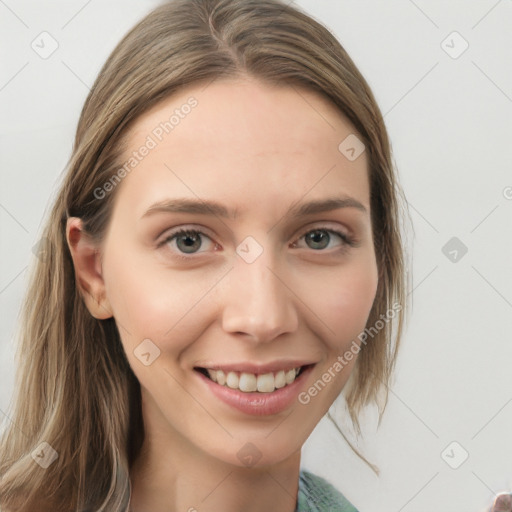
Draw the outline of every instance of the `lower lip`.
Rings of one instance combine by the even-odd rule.
[[[307,378],[310,374],[314,365],[312,365],[307,368],[297,377],[293,383],[269,393],[253,392],[248,393],[222,385],[216,383],[198,371],[193,370],[198,376],[207,386],[212,393],[223,402],[244,413],[257,416],[271,415],[279,413],[284,411],[291,406],[293,402],[297,400],[298,395]]]

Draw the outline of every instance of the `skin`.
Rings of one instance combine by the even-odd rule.
[[[512,512],[512,494],[504,493],[498,495],[495,500],[492,507],[491,506],[490,512]]]
[[[357,132],[332,104],[314,92],[285,86],[276,88],[245,77],[188,88],[162,102],[137,120],[130,133],[127,157],[144,143],[151,131],[194,95],[199,104],[117,185],[114,207],[105,239],[96,247],[81,230],[81,219],[68,219],[67,237],[80,287],[90,313],[97,318],[115,318],[130,365],[141,384],[143,414],[146,433],[143,449],[131,472],[133,512],[201,511],[294,512],[296,505],[301,447],[347,382],[356,360],[356,356],[305,406],[296,400],[285,412],[264,416],[247,415],[226,405],[205,388],[193,367],[202,362],[267,362],[296,358],[317,363],[300,390],[308,390],[347,349],[365,327],[377,290],[378,276],[370,221],[370,197],[366,152],[351,162],[337,149],[342,140]],[[196,214],[161,212],[141,218],[152,204],[167,198],[213,200],[238,213],[235,218]],[[348,206],[303,217],[285,216],[288,209],[298,203],[334,197],[350,197],[362,204],[365,210]],[[156,247],[179,227],[194,228],[206,233],[196,254],[184,254],[174,239]],[[354,247],[345,243],[338,235],[322,231],[327,247],[307,243],[305,234],[320,228],[339,230],[356,241]],[[235,253],[237,247],[249,235],[264,249],[251,264]],[[146,367],[133,352],[147,338],[160,349],[160,356]],[[236,454],[248,443],[255,445],[261,456],[257,463],[247,468]]]

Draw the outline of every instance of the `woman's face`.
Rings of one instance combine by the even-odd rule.
[[[124,173],[95,193],[100,201],[105,193],[116,193],[111,220],[101,249],[104,290],[130,364],[142,387],[144,420],[161,439],[180,439],[181,444],[237,466],[275,464],[297,452],[344,386],[355,363],[357,336],[365,327],[377,288],[377,269],[372,237],[366,153],[356,144],[355,130],[329,102],[312,92],[292,87],[274,88],[252,80],[216,81],[206,87],[192,87],[166,100],[137,120],[130,133]],[[295,378],[294,368],[306,368]],[[352,360],[342,357],[351,349]]]

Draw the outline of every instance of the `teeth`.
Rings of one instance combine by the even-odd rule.
[[[233,372],[229,372],[227,375],[226,380],[226,385],[231,388],[233,389],[237,389],[239,385],[239,378],[237,374]]]
[[[294,368],[285,373],[285,379],[287,384],[291,384],[295,379],[297,374]]]
[[[257,390],[264,393],[273,392],[275,388],[275,379],[273,373],[269,373],[265,374],[258,375],[257,382]],[[246,391],[242,388],[239,388],[243,391]]]
[[[300,371],[300,367],[285,372],[282,370],[275,373],[269,373],[257,375],[244,372],[240,373],[234,372],[225,373],[224,371],[220,370],[207,369],[208,374],[211,379],[220,385],[224,385],[232,389],[237,389],[244,392],[253,392],[257,391],[263,393],[269,393],[281,388],[294,382],[297,376]]]
[[[284,387],[286,385],[286,381],[285,372],[282,370],[276,374],[274,379],[275,387],[279,389],[280,388]]]
[[[256,375],[247,373],[242,373],[238,380],[238,388],[245,392],[253,392],[257,390],[257,380]]]
[[[224,372],[221,370],[215,371],[211,370],[213,371],[207,370],[211,377],[213,373],[214,377],[213,378],[214,379],[216,375],[216,382],[221,385],[225,385],[226,381],[226,377]]]

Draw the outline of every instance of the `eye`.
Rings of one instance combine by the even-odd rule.
[[[324,228],[320,227],[309,231],[302,235],[299,240],[304,239],[307,247],[316,251],[322,250],[328,248],[332,248],[331,242],[335,241],[337,239],[342,242],[337,244],[338,247],[355,246],[355,241],[345,233],[329,228]],[[298,242],[294,242],[293,247],[299,247]]]
[[[212,239],[202,231],[195,229],[180,228],[170,234],[158,244],[158,248],[168,246],[178,257],[185,258],[189,255],[195,254],[218,248],[218,244],[214,243]],[[342,249],[348,246],[356,246],[355,240],[345,233],[331,228],[323,227],[318,227],[303,234],[297,241],[292,244],[292,248],[308,248],[318,252],[327,249],[338,248]],[[305,243],[305,246],[299,243],[302,239]]]
[[[168,236],[160,243],[158,245],[159,248],[166,244],[170,246],[172,250],[176,251],[183,254],[194,254],[198,252],[203,252],[208,250],[208,245],[214,242],[204,233],[198,230],[181,228]],[[210,242],[206,244],[207,248],[202,251],[198,251],[205,245],[204,241],[205,239]]]

